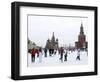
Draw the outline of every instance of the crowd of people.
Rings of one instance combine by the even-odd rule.
[[[65,49],[62,47],[58,49],[49,49],[49,50],[45,48],[44,49],[40,47],[39,49],[35,49],[35,48],[27,50],[29,51],[27,52],[31,54],[31,61],[34,62],[35,62],[36,56],[39,58],[39,62],[42,62],[43,57],[42,59],[43,55],[44,57],[48,57],[48,56],[52,57],[53,55],[59,55],[59,59],[61,62],[69,60],[68,59],[68,54],[69,50],[67,49]],[[76,60],[80,60],[80,49],[77,50],[77,55]],[[46,53],[49,52],[49,55]],[[71,52],[74,51],[73,49]],[[59,54],[57,54],[57,53],[58,53]]]

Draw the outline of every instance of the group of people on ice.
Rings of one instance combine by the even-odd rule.
[[[57,55],[56,54],[58,50],[60,57],[59,59],[62,61],[63,61],[63,54],[64,56],[64,61],[67,61],[67,49],[65,52],[62,46],[59,50],[55,49],[49,49],[49,56]],[[44,49],[45,57],[47,57],[47,49]],[[65,53],[65,54],[64,55],[64,53]]]
[[[40,47],[39,49],[35,49],[35,48],[29,49],[28,52],[31,54],[31,60],[32,62],[35,62],[36,56],[39,58],[39,62],[42,62],[42,60],[43,59],[42,56],[47,57],[48,55],[47,53],[49,52],[49,56],[51,56],[52,57],[53,55],[59,55],[60,57],[59,59],[62,63],[63,61],[67,61],[68,55],[69,54],[69,50],[64,49],[63,47],[60,48],[58,50],[57,49],[55,50],[55,49],[50,49],[49,50],[45,48],[44,49]],[[80,49],[77,50],[77,57],[76,57],[76,60],[80,60]],[[57,54],[57,53],[59,53]],[[36,55],[37,54],[37,55]]]

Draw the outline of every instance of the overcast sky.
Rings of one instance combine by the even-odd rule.
[[[32,41],[36,43],[36,45],[44,47],[46,44],[46,42],[49,37],[50,40],[54,31],[55,38],[58,38],[59,42],[59,46],[66,45],[68,46],[70,44],[74,46],[75,45],[75,41],[79,40],[78,39],[78,37],[80,30],[81,22],[83,23],[84,31],[84,32],[86,36],[86,40],[88,40],[88,18],[73,17],[69,17],[53,16],[43,16],[29,15],[28,18],[28,38]]]

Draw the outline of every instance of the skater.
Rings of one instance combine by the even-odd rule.
[[[52,56],[52,49],[49,49],[49,56]]]
[[[64,61],[67,61],[67,53],[68,55],[67,49],[64,56]]]
[[[54,49],[51,49],[51,57],[54,53]]]
[[[51,49],[49,49],[49,56],[51,56]]]
[[[47,49],[46,48],[44,49],[45,57],[47,57]]]
[[[42,61],[42,57],[43,53],[42,52],[42,48],[39,48],[39,60],[40,64]]]
[[[76,60],[80,60],[80,51],[79,49],[77,55]]]
[[[52,49],[52,54],[54,54],[54,49]]]
[[[34,62],[35,62],[35,59],[36,49],[33,48],[31,51],[31,61]]]
[[[61,47],[60,52],[60,59],[62,63],[63,61],[63,55],[64,51],[63,47]]]

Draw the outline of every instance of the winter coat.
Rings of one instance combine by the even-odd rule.
[[[62,55],[64,53],[64,49],[62,47],[60,51],[61,53]]]
[[[34,49],[32,49],[31,52],[32,55],[35,55],[36,54],[36,50]]]

